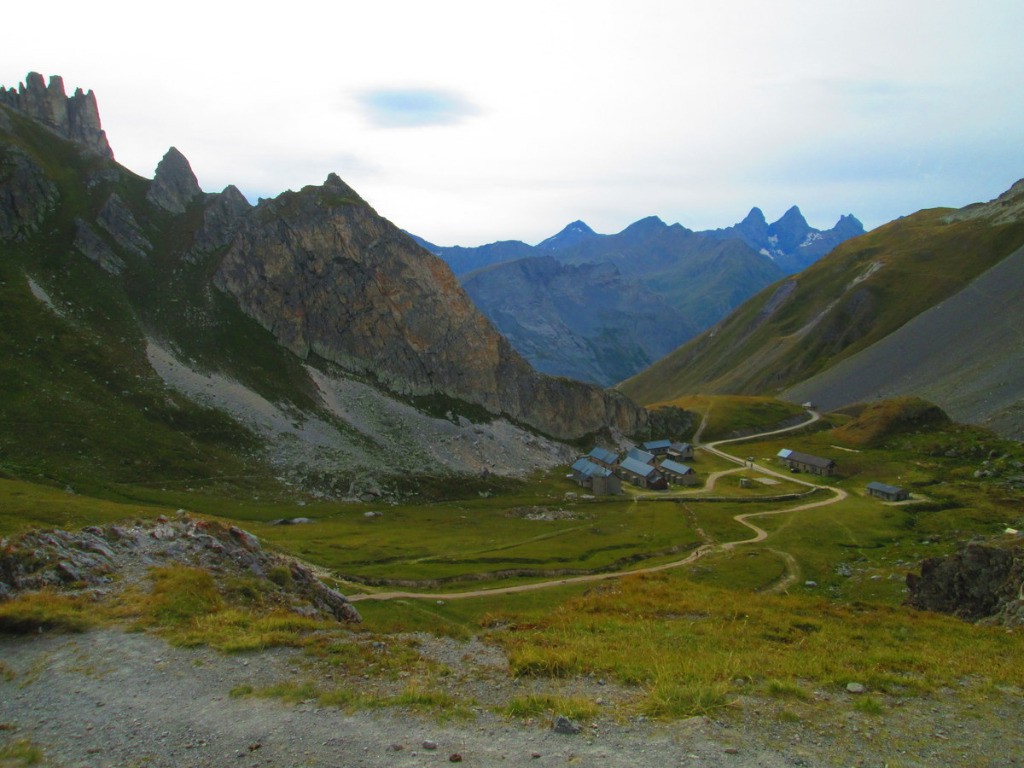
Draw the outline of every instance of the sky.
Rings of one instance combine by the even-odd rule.
[[[870,228],[921,209],[992,199],[1024,175],[1024,58],[1019,53],[1024,7],[1022,0],[681,0],[480,2],[403,0],[268,3],[257,0],[159,3],[52,0],[43,6],[19,2],[3,9],[0,85],[17,86],[30,71],[62,76],[69,94],[77,87],[95,91],[104,128],[119,163],[148,179],[170,145],[187,156],[203,190],[214,192],[234,183],[251,201],[321,182],[335,171],[384,217],[438,245],[473,245],[512,239],[536,243],[580,218],[600,233],[613,233],[648,215],[697,230],[730,226],[758,205],[771,222],[797,204],[812,226],[825,229],[850,212]]]

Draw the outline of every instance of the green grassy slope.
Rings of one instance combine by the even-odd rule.
[[[218,411],[204,408],[168,390],[146,361],[146,339],[153,336],[199,367],[224,372],[267,397],[312,405],[312,386],[298,362],[272,342],[270,336],[218,294],[205,288],[213,263],[188,264],[179,254],[202,218],[201,202],[175,219],[144,203],[149,182],[106,160],[88,155],[15,112],[4,110],[14,130],[0,133],[0,150],[10,147],[30,155],[58,190],[60,200],[35,233],[26,238],[0,242],[0,382],[0,472],[10,476],[88,488],[125,483],[221,482],[223,478],[245,478],[262,484],[269,473],[252,455],[258,444],[251,433]],[[77,220],[92,223],[112,192],[126,203],[153,249],[147,257],[132,256],[94,224],[93,228],[129,267],[120,275],[109,274],[73,248]]]
[[[934,209],[903,218],[846,243],[800,274],[771,286],[741,306],[723,322],[677,350],[646,371],[620,385],[620,389],[641,404],[669,400],[687,393],[773,394],[824,369],[878,341],[914,317],[959,291],[966,283],[1013,252],[1024,240],[1024,223],[992,225],[984,220],[945,222],[948,209]]]

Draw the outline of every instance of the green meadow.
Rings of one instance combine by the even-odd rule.
[[[855,679],[879,695],[883,712],[900,697],[921,696],[969,680],[971,696],[999,687],[1024,688],[1024,669],[1016,662],[1024,648],[1020,634],[905,608],[905,578],[924,558],[946,554],[974,535],[999,539],[1006,527],[1024,527],[1020,446],[948,422],[856,440],[858,415],[836,415],[809,430],[724,446],[777,472],[785,470],[774,455],[784,446],[837,460],[839,476],[770,478],[699,450],[692,464],[702,475],[730,468],[713,490],[683,489],[662,495],[631,490],[621,497],[587,499],[562,469],[524,481],[449,489],[443,501],[411,503],[263,502],[218,495],[122,486],[114,502],[15,480],[0,480],[0,537],[33,526],[73,527],[180,510],[237,523],[258,535],[266,545],[318,565],[348,594],[370,596],[356,603],[365,621],[358,629],[331,630],[316,622],[289,620],[270,602],[239,601],[239,595],[209,582],[187,589],[192,601],[175,603],[175,586],[198,578],[193,574],[155,573],[151,594],[136,594],[119,613],[51,595],[6,604],[0,622],[80,629],[97,620],[128,621],[185,644],[205,643],[232,653],[275,645],[297,645],[328,661],[361,636],[399,642],[409,631],[483,640],[505,649],[513,676],[559,681],[586,674],[612,679],[634,692],[621,711],[671,719],[725,709],[749,693],[806,703],[819,691],[836,690]],[[873,479],[904,485],[914,494],[911,503],[888,504],[867,496],[864,486]],[[789,512],[810,501],[826,502],[834,492],[815,486],[835,486],[849,494],[842,502]],[[508,704],[510,717],[544,706],[544,700],[526,698]],[[562,583],[575,575],[616,573],[621,577],[585,583]],[[700,548],[703,556],[668,570],[643,574],[644,568],[681,562]],[[546,588],[507,595],[501,588],[551,581]],[[377,601],[375,592],[416,591],[422,596]],[[749,542],[756,532],[735,519],[740,514],[769,534],[762,542]],[[778,501],[776,495],[810,493],[802,499]],[[472,590],[484,593],[467,599],[451,594]],[[282,525],[275,522],[298,517],[310,522]],[[361,656],[348,654],[346,664],[359,666]],[[323,638],[338,636],[328,653]]]

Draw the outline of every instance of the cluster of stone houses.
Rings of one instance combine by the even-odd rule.
[[[597,446],[586,456],[579,458],[572,466],[573,479],[582,487],[590,489],[595,495],[618,494],[622,492],[622,481],[650,490],[666,490],[670,485],[683,486],[697,485],[699,481],[694,470],[681,461],[693,459],[693,447],[687,443],[680,443],[665,439],[645,442],[640,446],[631,448],[623,455]]]

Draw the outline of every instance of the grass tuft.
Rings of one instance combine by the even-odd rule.
[[[709,715],[719,711],[730,705],[729,686],[725,683],[704,684],[696,682],[684,683],[673,680],[664,680],[658,682],[649,692],[642,706],[642,712],[651,717],[668,720]]]
[[[94,625],[95,606],[83,597],[64,595],[51,590],[43,590],[38,592],[23,593],[11,600],[0,604],[0,632],[12,634],[25,634],[50,630],[69,632],[82,632]]]
[[[508,717],[521,718],[532,718],[562,715],[573,720],[586,720],[595,718],[600,711],[598,705],[591,700],[580,697],[568,697],[538,694],[531,694],[526,696],[513,699],[500,709],[501,713]]]
[[[44,754],[42,750],[27,739],[19,739],[10,743],[0,746],[0,765],[14,767],[19,766],[29,766],[43,764]]]

